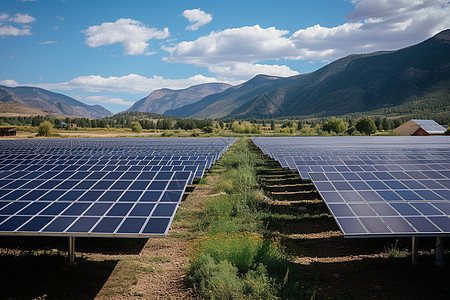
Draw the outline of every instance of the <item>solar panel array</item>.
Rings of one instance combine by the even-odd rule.
[[[164,237],[167,233],[187,185],[192,183],[195,178],[201,178],[206,170],[223,154],[234,141],[234,138],[164,138],[136,138],[128,139],[69,139],[0,141],[0,234],[6,235],[90,236],[143,237]]]
[[[280,162],[282,166],[298,171],[303,180],[311,180],[315,186],[346,237],[393,236],[442,236],[450,234],[450,137],[321,137],[303,138],[252,138],[253,142],[265,153]]]

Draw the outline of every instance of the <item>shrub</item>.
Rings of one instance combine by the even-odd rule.
[[[377,128],[374,121],[370,118],[369,117],[365,117],[358,120],[358,121],[355,125],[356,129],[360,132],[362,132],[368,135],[374,134],[376,132]]]
[[[131,126],[131,130],[136,133],[140,133],[142,131],[142,127],[140,123],[136,121],[134,122],[132,122],[130,128]]]
[[[212,126],[206,126],[201,129],[206,133],[212,133],[214,131],[214,127]]]
[[[41,123],[40,124],[38,128],[37,136],[47,136],[47,137],[52,135],[53,131],[53,126],[49,121],[45,121]]]

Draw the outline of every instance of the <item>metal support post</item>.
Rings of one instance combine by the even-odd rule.
[[[435,260],[434,265],[439,267],[443,267],[445,265],[444,258],[444,249],[443,238],[441,237],[436,237],[436,243],[435,256]]]
[[[75,237],[71,237],[73,236],[69,237],[69,264],[72,265],[74,264],[75,258]]]
[[[413,267],[417,267],[418,265],[418,237],[412,237],[412,257],[411,266]]]

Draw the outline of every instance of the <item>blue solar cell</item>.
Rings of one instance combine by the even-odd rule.
[[[108,212],[106,215],[109,216],[126,216],[131,208],[132,208],[134,204],[132,203],[116,203]]]
[[[162,193],[161,191],[145,191],[140,200],[142,202],[157,202],[159,199]]]
[[[69,191],[58,199],[58,201],[74,201],[78,199],[84,192],[82,191]]]
[[[186,181],[179,181],[181,180],[174,181],[172,180],[167,187],[167,190],[182,190],[184,189],[186,185]]]
[[[335,189],[333,185],[331,183],[327,182],[318,182],[314,181],[314,185],[316,186],[317,190],[322,191],[335,191]]]
[[[422,171],[422,173],[426,176],[431,179],[439,179],[446,178],[443,175],[435,171]]]
[[[119,200],[119,201],[136,202],[140,197],[142,193],[141,191],[126,191],[121,197]]]
[[[74,203],[61,214],[63,215],[72,215],[77,216],[83,214],[83,212],[91,205],[88,203]]]
[[[113,218],[105,217],[100,221],[92,231],[92,232],[103,233],[113,233],[122,221],[124,219],[120,218]]]
[[[412,178],[409,176],[404,172],[390,172],[391,175],[395,178],[399,180],[403,180],[401,179],[407,180]]]
[[[118,200],[123,192],[121,191],[107,191],[100,197],[98,201],[109,201],[113,202]]]
[[[414,226],[419,232],[424,233],[437,233],[441,232],[437,227],[430,222],[427,218],[423,217],[406,217],[406,220]]]
[[[139,172],[127,172],[122,175],[121,180],[134,180],[137,176],[138,178]]]
[[[450,180],[436,180],[436,182],[443,186],[445,188],[450,189]]]
[[[342,173],[341,175],[347,180],[349,181],[354,180],[360,180],[359,176],[355,173]]]
[[[15,214],[29,204],[31,203],[29,202],[23,202],[19,201],[21,202],[14,202],[10,203],[8,206],[4,206],[1,210],[0,208],[0,215],[13,215]]]
[[[350,207],[354,212],[357,216],[376,216],[375,212],[373,211],[369,205],[365,204],[349,204]]]
[[[165,234],[168,229],[170,218],[150,218],[143,230],[143,233],[152,234]]]
[[[166,187],[168,183],[168,181],[152,181],[148,189],[153,190],[164,190]]]
[[[386,180],[388,181],[383,181],[389,188],[397,190],[398,189],[409,189],[399,181],[393,180]]]
[[[384,222],[380,219],[375,217],[361,217],[360,220],[369,232],[369,233],[376,234],[391,233],[391,232],[387,227]]]
[[[432,216],[428,218],[435,224],[443,231],[448,232],[450,232],[450,218],[447,216],[438,216],[434,217]]]
[[[182,191],[166,191],[161,198],[160,202],[179,202],[181,199],[182,193],[183,195]]]
[[[371,187],[367,185],[364,181],[349,181],[350,185],[356,190],[371,190]]]
[[[444,199],[432,191],[430,190],[418,190],[416,191],[415,191],[420,197],[427,201],[438,200],[444,200]]]
[[[20,215],[35,215],[37,214],[43,209],[50,204],[48,203],[50,202],[36,202],[32,203],[18,213]]]
[[[352,212],[346,204],[329,204],[328,206],[330,209],[333,215],[337,217],[345,217],[354,216],[353,212]]]
[[[426,187],[422,185],[417,181],[409,180],[400,180],[402,184],[403,184],[408,187],[408,188],[413,190],[420,189],[426,189]]]
[[[27,194],[22,197],[21,200],[35,200],[39,199],[42,195],[46,193],[48,191],[38,190],[33,190],[35,191],[31,191]]]
[[[70,203],[63,203],[55,202],[57,203],[53,203],[40,213],[40,215],[58,215],[70,205]]]
[[[380,196],[385,200],[389,202],[394,201],[402,201],[402,199],[399,195],[392,191],[377,191]]]
[[[170,180],[168,179],[172,178],[173,173],[171,172],[165,172],[161,171],[156,175],[155,180]]]
[[[376,192],[372,191],[359,191],[359,194],[363,197],[365,201],[372,202],[382,202],[385,200],[379,196]]]
[[[53,217],[36,216],[23,226],[19,229],[19,231],[26,232],[35,232],[39,231],[50,222],[53,220]]]
[[[135,205],[135,206],[132,210],[129,215],[132,216],[141,216],[145,217],[150,215],[155,205],[156,204],[150,203],[139,203]]]
[[[357,192],[353,191],[340,191],[341,196],[345,199],[346,202],[363,202],[364,200]]]
[[[329,201],[330,203],[337,202],[344,202],[343,198],[338,194],[340,193],[334,192],[321,192],[321,195],[324,200],[328,203]]]
[[[421,214],[408,203],[393,203],[390,205],[402,215],[405,216],[410,216],[419,215]]]
[[[29,216],[14,216],[5,221],[0,225],[0,231],[14,231],[19,227],[22,225],[32,217]]]
[[[373,173],[367,172],[357,172],[356,174],[362,179],[366,181],[369,180],[377,180],[379,179],[372,174]]]
[[[86,233],[90,231],[92,227],[96,224],[99,219],[98,217],[81,217],[71,225],[67,231],[67,232],[71,232]]]
[[[320,181],[328,181],[327,176],[326,178],[325,174],[321,173],[312,173],[308,175],[310,176],[310,177],[315,183],[315,184]]]
[[[109,188],[112,190],[124,190],[126,189],[131,185],[132,181],[120,180],[121,181],[117,181]]]
[[[396,191],[404,200],[409,201],[424,200],[417,195],[417,194],[412,191],[408,190],[398,190]]]
[[[121,178],[119,177],[124,173],[120,172],[111,172],[107,174],[104,178],[105,179],[109,179],[113,180]]]
[[[98,182],[93,185],[92,189],[103,190],[105,190],[109,188],[114,182],[114,181],[107,180],[103,180]]]
[[[336,220],[342,229],[345,235],[346,234],[366,234],[367,232],[358,220],[359,219],[353,218],[336,218]]]
[[[95,203],[86,211],[84,215],[89,216],[101,216],[105,214],[112,205],[113,204],[107,203]]]
[[[147,181],[143,181],[143,180],[141,181],[134,181],[130,187],[128,188],[131,190],[146,190],[146,189],[149,184],[149,182]]]
[[[375,211],[379,216],[398,216],[398,214],[389,204],[385,203],[373,203],[369,204]]]
[[[374,172],[373,174],[381,180],[390,180],[395,179],[387,172]]]
[[[343,181],[344,179],[344,178],[341,174],[337,173],[326,173],[325,175],[328,177],[329,181]]]
[[[39,186],[45,182],[41,180],[33,180],[35,181],[30,181],[26,184],[21,187],[21,188],[26,189],[28,190],[37,188]],[[39,187],[42,189],[47,189],[44,187]]]
[[[164,217],[169,217],[173,215],[175,210],[177,206],[176,204],[164,204],[162,203],[157,205],[152,215],[153,218],[153,216]]]
[[[145,218],[127,218],[122,224],[118,230],[117,233],[139,233],[146,220]]]
[[[428,203],[411,203],[411,205],[423,214],[428,216],[429,215],[442,215],[442,212],[441,212],[435,208],[435,207]]]
[[[412,233],[416,232],[411,226],[408,222],[407,222],[401,217],[383,217],[382,220],[396,233]]]

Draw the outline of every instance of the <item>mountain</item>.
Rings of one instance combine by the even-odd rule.
[[[0,102],[10,102],[19,104],[28,107],[41,109],[53,114],[91,118],[100,118],[113,115],[111,112],[99,105],[88,105],[65,95],[53,92],[43,89],[35,87],[8,87],[0,85]]]
[[[298,76],[289,77],[287,78],[263,75],[257,75],[252,79],[242,84],[228,88],[228,89],[220,93],[210,95],[192,104],[181,107],[177,109],[165,111],[165,114],[168,115],[182,117],[207,118],[218,118],[230,115],[236,108],[245,104],[248,100],[257,95],[288,84],[294,81],[300,77]]]
[[[232,86],[225,83],[207,83],[189,87],[189,88],[178,90],[167,89],[167,88],[155,90],[146,97],[133,104],[130,108],[126,110],[127,112],[134,111],[149,112],[162,114],[167,110],[174,109],[197,101],[211,94],[219,93]]]
[[[395,51],[388,51],[357,55],[350,55],[331,63],[312,73],[286,78],[279,78],[280,86],[273,88],[266,86],[260,90],[256,89],[236,102],[233,110],[217,94],[207,97],[198,102],[166,113],[186,117],[274,117],[307,115],[322,116],[334,116],[358,112],[369,112],[377,110],[393,111],[427,109],[432,111],[437,108],[448,113],[450,105],[450,30],[446,30],[421,43]],[[233,87],[222,93],[227,93],[228,100],[239,97],[239,88]],[[256,77],[240,86],[244,87],[258,77]]]
[[[0,117],[4,117],[25,116],[57,116],[53,114],[52,114],[45,110],[41,109],[24,106],[20,104],[11,102],[0,102]]]

